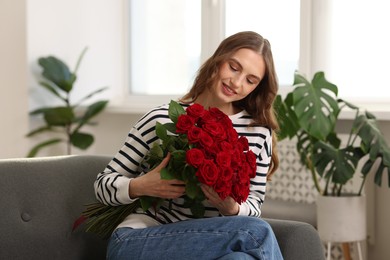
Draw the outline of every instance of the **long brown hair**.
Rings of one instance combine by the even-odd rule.
[[[268,174],[268,178],[275,172],[279,165],[279,161],[276,146],[277,141],[276,132],[279,128],[273,108],[273,103],[278,91],[278,85],[270,43],[260,35],[251,31],[245,31],[234,34],[222,41],[214,53],[200,68],[196,77],[193,85],[189,92],[183,96],[182,101],[193,102],[207,88],[212,86],[220,66],[232,56],[238,50],[244,48],[252,50],[263,56],[266,65],[264,77],[256,88],[247,96],[243,99],[233,103],[234,106],[247,111],[254,118],[254,124],[272,128],[272,154],[270,166]]]

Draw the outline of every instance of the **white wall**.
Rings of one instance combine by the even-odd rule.
[[[26,10],[25,1],[5,0],[1,0],[0,3],[0,98],[1,123],[0,134],[0,158],[19,157],[25,154],[27,150],[28,142],[24,136],[28,129],[27,76],[28,71],[26,55]]]
[[[125,53],[124,46],[124,0],[0,0],[0,80],[1,100],[0,104],[1,118],[0,139],[0,158],[24,157],[28,149],[37,140],[25,139],[24,134],[34,125],[39,124],[39,120],[29,119],[28,114],[29,109],[44,104],[51,104],[51,99],[43,95],[44,91],[39,90],[34,73],[40,71],[35,61],[38,57],[53,54],[67,62],[72,69],[80,53],[85,46],[90,46],[79,71],[79,80],[76,87],[91,86],[95,88],[106,85],[110,86],[109,97],[116,99],[115,92],[123,87],[125,83],[124,74]],[[141,115],[139,114],[117,113],[110,109],[97,117],[99,126],[89,128],[95,134],[96,140],[94,144],[88,151],[75,153],[103,154],[114,155],[123,143],[129,129]],[[387,242],[390,237],[390,209],[387,204],[390,199],[390,188],[375,188],[375,244],[368,247],[368,259],[382,260],[390,259],[390,249]],[[386,133],[387,141],[390,142],[390,121],[381,121],[381,130]],[[51,155],[61,153],[60,149],[45,153]],[[80,90],[76,98],[80,96],[84,90]],[[28,96],[31,102],[28,106]],[[384,184],[388,183],[386,178]]]

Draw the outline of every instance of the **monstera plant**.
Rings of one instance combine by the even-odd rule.
[[[34,146],[28,153],[27,157],[34,157],[43,148],[62,142],[66,144],[66,148],[67,154],[71,154],[71,150],[72,146],[85,150],[94,142],[94,138],[92,134],[82,131],[82,128],[86,125],[92,125],[91,119],[104,110],[108,102],[107,100],[101,100],[85,106],[83,103],[96,94],[103,91],[108,87],[99,88],[88,95],[82,98],[76,103],[71,102],[70,97],[77,79],[77,71],[84,55],[87,49],[85,48],[79,57],[73,73],[64,62],[54,56],[42,57],[37,60],[42,69],[42,76],[44,80],[39,82],[40,85],[52,94],[55,99],[59,100],[60,105],[52,107],[43,107],[30,112],[30,115],[43,115],[45,125],[33,130],[27,134],[28,138],[36,135],[50,132],[53,136],[60,135],[63,137],[53,137]]]
[[[317,191],[323,196],[340,196],[344,185],[353,178],[354,174],[361,174],[362,180],[359,190],[352,192],[356,195],[361,195],[367,177],[370,172],[375,172],[375,183],[380,186],[383,178],[383,174],[387,173],[390,180],[390,148],[379,128],[375,116],[367,111],[362,111],[356,106],[344,100],[338,98],[338,87],[326,80],[324,72],[317,72],[310,82],[303,74],[296,72],[294,78],[294,89],[283,99],[281,95],[277,96],[274,107],[278,115],[278,120],[280,125],[279,140],[296,138],[296,147],[302,163],[311,173]],[[341,141],[340,135],[335,129],[340,113],[344,109],[353,110],[355,115],[351,127],[347,130],[348,136],[346,143]],[[358,173],[358,162],[362,162],[361,172]]]

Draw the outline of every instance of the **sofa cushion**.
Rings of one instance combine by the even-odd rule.
[[[93,234],[85,233],[82,229],[72,232],[73,223],[84,209],[84,205],[96,201],[93,189],[93,183],[98,172],[103,170],[111,158],[103,156],[60,156],[56,157],[21,159],[10,159],[0,160],[0,189],[1,193],[0,200],[1,209],[0,228],[0,259],[27,259],[52,259],[105,259],[106,242]]]

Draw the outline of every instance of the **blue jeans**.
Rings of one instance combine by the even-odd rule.
[[[107,259],[111,260],[122,259],[146,260],[148,259],[155,260],[174,259],[181,260],[200,259],[204,260],[215,259],[226,260],[251,259],[274,260],[283,259],[277,241],[273,232],[268,223],[261,219],[253,217],[241,216],[234,216],[232,217],[220,217],[181,221],[174,223],[141,229],[121,228],[117,229],[112,235],[109,242],[107,254]]]

